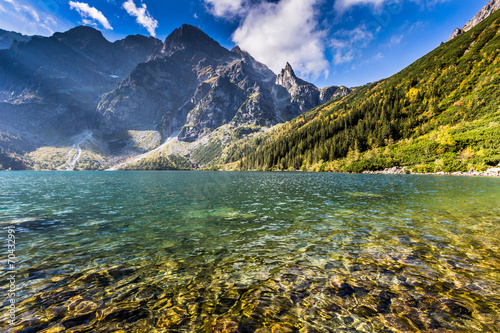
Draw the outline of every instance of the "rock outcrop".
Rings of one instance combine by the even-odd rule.
[[[449,41],[464,33],[468,31],[480,23],[489,16],[497,10],[500,9],[500,0],[490,0],[475,16],[464,25],[461,29],[457,28],[454,31],[450,36],[448,40]]]
[[[335,97],[339,97],[344,96],[350,92],[348,88],[341,86],[342,87],[333,86],[322,89],[318,89],[316,86],[297,77],[294,72],[291,65],[288,62],[285,67],[277,77],[275,81],[276,85],[284,88],[287,92],[275,88],[275,94],[278,100],[282,102],[285,101],[286,106],[282,104],[281,116],[285,118],[293,118],[304,112],[321,104],[323,104]]]

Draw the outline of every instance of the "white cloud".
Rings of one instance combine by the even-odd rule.
[[[389,42],[389,47],[391,47],[400,44],[404,36],[404,35],[400,34],[402,35],[398,35],[392,36]]]
[[[248,9],[248,4],[246,0],[204,0],[208,8],[209,12],[213,15],[217,17],[222,17],[230,19],[237,16],[241,16]]]
[[[375,34],[379,32],[382,28],[378,27],[373,31],[369,30],[366,24],[362,24],[352,30],[346,30],[342,29],[334,33],[334,37],[330,42],[331,47],[336,48],[351,48],[354,46],[359,48],[363,48],[367,46],[369,42],[370,42],[375,38]]]
[[[156,36],[155,30],[158,25],[158,21],[153,18],[147,10],[147,5],[143,3],[141,7],[136,7],[135,3],[131,0],[128,0],[122,4],[123,7],[127,12],[130,16],[136,17],[136,22],[144,27],[149,32],[151,36]]]
[[[25,5],[24,4],[23,9],[31,15],[36,22],[40,22],[40,18],[37,12],[32,8]]]
[[[392,16],[402,13],[402,2],[409,1],[427,6],[452,0],[203,0],[209,13],[216,17],[228,20],[238,20],[239,24],[232,36],[233,41],[260,61],[266,64],[275,72],[279,72],[286,62],[290,62],[299,75],[314,80],[322,74],[328,75],[328,69],[333,65],[343,64],[351,62],[362,57],[366,47],[375,40],[377,34],[390,23]],[[373,11],[374,19],[351,30],[341,30],[331,34],[331,30],[336,25],[335,20],[341,18],[345,12],[354,7],[369,7]],[[401,35],[393,37],[387,45],[395,45],[400,43],[405,36]],[[325,4],[334,10],[324,15],[319,12],[320,8],[325,9]],[[378,60],[384,55],[378,54],[373,60]],[[354,22],[355,18],[350,16],[350,20]]]
[[[50,15],[45,17],[45,23],[51,25],[57,25],[57,21],[51,16]]]
[[[331,49],[331,63],[338,64],[350,62],[360,55],[360,49],[366,47],[374,38],[374,33],[379,31],[380,27],[374,30],[369,30],[364,24],[351,31],[342,31],[335,33],[333,38],[327,39],[328,32],[319,21],[320,15],[318,8],[324,4],[324,0],[281,0],[277,1],[259,0],[204,0],[208,10],[212,15],[229,20],[236,18],[241,20],[239,26],[233,34],[232,40],[258,60],[266,64],[275,72],[279,72],[287,61],[291,63],[297,73],[301,76],[314,80],[323,74],[327,77],[330,64],[326,57],[326,48]],[[335,11],[342,12],[355,5],[369,5],[379,8],[382,4],[396,2],[401,0],[336,0],[334,4]]]
[[[69,22],[60,17],[55,18],[52,11],[43,4],[39,4],[32,2],[23,1],[3,0],[3,3],[0,7],[0,20],[2,23],[2,29],[10,30],[22,33],[28,35],[51,35],[56,30],[61,31],[69,28]]]
[[[340,49],[337,49],[335,55],[333,59],[335,65],[339,65],[344,63],[351,62],[354,58],[354,52],[351,50],[344,51]]]
[[[369,43],[375,39],[375,34],[381,30],[380,26],[373,31],[369,30],[366,24],[362,24],[352,30],[340,30],[335,33],[330,41],[330,46],[332,49],[334,54],[333,61],[335,65],[346,63],[351,61],[361,54],[361,49],[366,48],[369,44]]]
[[[380,52],[379,52],[367,60],[364,61],[363,64],[369,64],[374,63],[384,58],[384,55]]]
[[[270,67],[273,71],[278,72],[289,62],[300,76],[314,79],[318,78],[321,74],[328,75],[327,69],[329,64],[324,55],[326,32],[318,29],[318,14],[315,7],[319,0],[282,0],[277,3],[262,2],[247,9],[246,15],[232,37],[234,42],[257,59]]]
[[[364,24],[363,24],[350,31],[343,31],[342,35],[347,36],[352,44],[359,43],[362,47],[366,47],[367,43],[368,43],[374,39],[374,33],[380,32],[381,28],[382,27],[377,27],[377,28],[374,32],[370,31],[366,25]]]
[[[86,19],[82,19],[82,23],[85,25],[92,26],[97,26],[97,23],[95,21]]]
[[[334,6],[334,7],[337,11],[342,13],[344,12],[351,7],[358,5],[371,5],[377,7],[378,7],[384,3],[390,1],[388,0],[336,0]]]
[[[70,1],[69,4],[71,9],[76,9],[78,13],[82,16],[83,19],[91,18],[99,22],[105,29],[109,30],[113,30],[108,20],[101,11],[97,10],[95,7],[91,7],[86,3]]]
[[[422,9],[429,9],[441,3],[449,2],[452,0],[409,0],[419,5]]]
[[[413,24],[412,24],[408,30],[409,32],[418,31],[422,31],[425,27],[427,24],[427,22],[424,22],[419,20]]]

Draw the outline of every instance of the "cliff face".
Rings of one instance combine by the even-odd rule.
[[[490,0],[475,16],[464,25],[461,29],[457,28],[454,31],[450,36],[448,40],[449,41],[462,34],[468,31],[480,23],[489,16],[493,13],[500,8],[500,0]]]

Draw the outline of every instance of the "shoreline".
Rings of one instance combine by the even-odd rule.
[[[421,173],[413,172],[411,168],[407,167],[395,167],[389,168],[383,170],[375,171],[365,171],[361,174],[380,174],[403,175],[407,174],[412,175],[438,175],[455,176],[459,176],[480,177],[478,176],[487,177],[500,177],[500,167],[491,168],[485,171],[479,172],[463,172],[459,171],[453,172],[446,172],[440,171],[442,172],[428,173]]]
[[[334,173],[357,174],[372,174],[395,175],[424,175],[447,176],[457,176],[480,177],[490,177],[495,178],[500,177],[500,167],[493,169],[496,171],[490,171],[491,169],[481,172],[447,172],[423,173],[413,172],[406,167],[394,167],[388,169],[373,171],[365,171],[358,173],[350,172],[328,171],[314,171],[292,170],[270,170],[266,171],[250,170],[205,170],[201,169],[179,170],[110,170],[106,169],[102,170],[0,170],[1,173],[2,171],[9,172],[23,171],[40,172],[113,172],[130,172],[139,171],[143,172],[170,171],[179,171],[222,172],[300,172],[323,173]]]

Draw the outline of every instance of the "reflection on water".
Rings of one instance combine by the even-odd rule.
[[[198,172],[60,173],[14,172],[0,174],[0,226],[15,225],[17,238],[19,325],[9,328],[4,320],[0,328],[9,332],[168,332],[406,332],[410,331],[465,332],[500,331],[500,205],[500,181],[495,179],[418,176],[285,173],[224,173]],[[7,272],[3,270],[1,294],[7,295]],[[7,296],[2,296],[3,307],[8,305]]]

